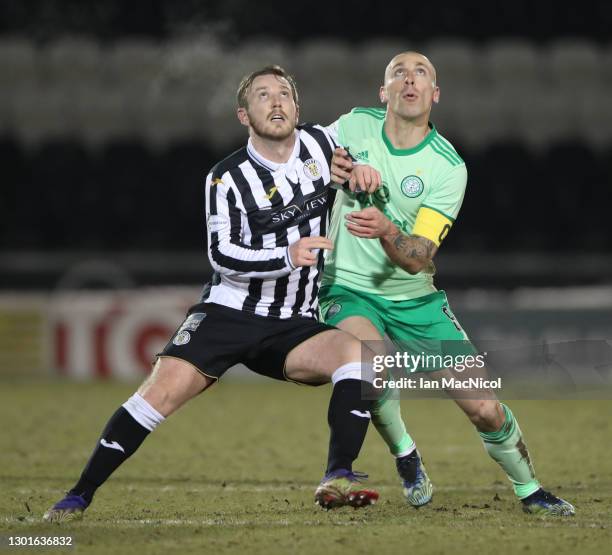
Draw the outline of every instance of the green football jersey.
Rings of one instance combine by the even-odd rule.
[[[353,236],[345,229],[345,214],[375,205],[406,234],[414,233],[429,238],[439,245],[457,216],[463,200],[467,179],[466,165],[448,141],[440,135],[431,123],[429,132],[421,143],[410,149],[395,149],[384,132],[385,110],[380,108],[356,108],[342,116],[328,128],[337,138],[337,142],[346,148],[357,161],[370,165],[381,173],[383,184],[375,193],[337,193],[328,235],[334,242],[335,248],[327,254],[323,279],[323,285],[339,284],[349,288],[379,295],[390,300],[404,300],[427,295],[436,290],[433,283],[434,266],[413,276],[390,261],[378,239],[364,239]]]

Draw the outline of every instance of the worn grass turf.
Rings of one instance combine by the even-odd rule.
[[[468,422],[450,401],[413,401],[402,406],[407,423],[419,446],[436,489],[433,502],[419,511],[405,505],[397,482],[393,461],[372,427],[356,468],[370,473],[370,484],[381,492],[380,504],[364,510],[347,509],[326,513],[313,505],[313,491],[323,472],[328,438],[326,416],[329,388],[309,388],[270,382],[265,385],[227,383],[214,387],[164,423],[98,493],[83,521],[60,526],[41,523],[40,516],[75,482],[109,415],[131,394],[133,386],[52,382],[6,383],[0,384],[0,535],[4,536],[3,552],[26,552],[6,547],[6,536],[73,536],[72,553],[200,553],[315,553],[319,554],[360,553],[609,553],[612,537],[612,401],[510,402],[526,437],[540,479],[544,485],[575,504],[578,516],[567,519],[539,518],[523,514],[504,475],[488,457]],[[36,553],[63,551],[37,548]]]

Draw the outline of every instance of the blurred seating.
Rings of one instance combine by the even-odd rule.
[[[36,145],[46,140],[69,136],[74,128],[72,106],[64,88],[59,86],[46,88],[43,94],[38,88],[20,90],[10,98],[11,113],[10,127],[25,145]]]
[[[380,38],[367,40],[359,44],[355,57],[358,61],[359,77],[359,90],[362,91],[363,99],[360,100],[358,105],[367,106],[375,106],[379,104],[378,93],[379,87],[383,84],[385,71],[388,64],[395,55],[401,52],[417,48],[414,44],[408,41],[384,39]]]
[[[103,81],[106,69],[108,58],[102,51],[98,43],[93,40],[80,37],[67,37],[54,42],[45,48],[40,49],[39,57],[40,65],[40,79],[43,86],[55,86],[68,83],[70,87],[77,88],[81,85],[94,86]]]
[[[529,133],[545,137],[551,125],[547,120],[545,126],[538,125],[539,121],[546,120],[546,106],[542,107],[537,99],[549,97],[546,76],[545,65],[542,53],[526,39],[498,39],[488,45],[483,56],[484,61],[485,85],[483,96],[487,97],[489,106],[486,116],[491,125],[488,136],[492,140],[516,139],[521,140],[525,134]],[[537,131],[532,127],[535,121]],[[535,102],[537,108],[533,108]]]
[[[333,122],[340,115],[347,112],[353,107],[363,104],[364,95],[360,94],[361,90],[360,75],[360,62],[355,56],[349,44],[338,40],[319,40],[303,44],[295,53],[295,75],[300,88],[301,100],[301,117],[302,121],[326,124]],[[370,94],[366,91],[366,98],[371,98]]]
[[[30,94],[38,89],[38,60],[36,47],[29,41],[23,38],[13,37],[2,37],[0,41],[0,133],[11,133],[20,124],[16,121],[15,114],[17,99],[23,95]]]
[[[141,38],[125,38],[105,45],[92,38],[68,36],[37,46],[27,39],[4,37],[0,42],[0,159],[7,184],[0,194],[3,245],[13,248],[83,248],[94,249],[201,248],[203,236],[203,179],[212,165],[245,141],[246,131],[235,118],[235,94],[241,76],[268,63],[278,63],[296,76],[301,97],[301,120],[327,124],[356,105],[376,105],[385,67],[394,54],[409,49],[423,50],[437,67],[441,98],[431,117],[441,133],[453,142],[468,165],[469,184],[463,209],[449,244],[460,250],[609,250],[612,237],[602,231],[607,203],[600,201],[611,186],[612,161],[612,47],[583,39],[554,37],[545,47],[525,38],[500,38],[480,44],[462,39],[436,36],[424,43],[394,39],[372,39],[355,44],[335,39],[316,39],[295,43],[252,37],[229,49],[212,36],[156,42]]]
[[[75,94],[71,108],[71,112],[79,135],[87,145],[93,148],[98,148],[109,142],[123,138],[143,134],[139,127],[142,121],[143,99],[139,92],[124,91],[116,87],[93,87],[88,89],[83,86]]]
[[[607,86],[598,88],[589,88],[580,91],[580,95],[574,95],[568,98],[568,103],[575,112],[573,120],[575,124],[573,129],[574,135],[595,149],[605,148],[612,140],[610,133],[612,129],[612,102],[610,92]]]
[[[608,91],[612,85],[612,44],[608,43],[606,47],[602,47],[601,56],[601,71],[603,88]]]
[[[38,64],[37,55],[37,48],[28,39],[17,37],[0,37],[0,88],[11,86],[11,87],[22,88],[26,86],[33,86],[37,79]]]
[[[160,147],[179,140],[205,136],[213,128],[217,148],[225,148],[245,136],[235,120],[235,95],[239,80],[247,73],[272,62],[280,63],[296,76],[301,94],[301,121],[328,123],[355,106],[378,105],[377,91],[386,65],[394,53],[412,48],[425,52],[437,67],[442,101],[435,108],[435,121],[445,132],[462,136],[470,147],[481,148],[492,141],[520,140],[537,149],[549,143],[573,138],[578,128],[583,139],[599,149],[612,139],[612,103],[607,100],[612,82],[612,49],[584,39],[556,39],[544,47],[523,38],[499,38],[481,46],[465,39],[436,37],[422,44],[394,39],[374,39],[354,45],[344,40],[328,39],[306,41],[295,46],[277,39],[251,38],[228,50],[211,35],[204,38],[179,39],[160,44],[144,39],[125,38],[105,46],[86,38],[65,37],[39,48],[23,39],[2,39],[0,47],[0,132],[17,134],[29,145],[55,137],[77,136],[94,146],[122,137],[139,136]]]
[[[593,42],[582,39],[571,39],[565,38],[554,41],[549,47],[548,68],[553,86],[574,90],[581,84],[587,83],[592,86],[601,84],[604,60],[601,49]]]
[[[436,39],[427,44],[424,51],[437,69],[438,79],[438,84],[452,96],[462,90],[467,89],[473,92],[481,89],[485,82],[485,68],[481,49],[476,48],[475,44],[465,40],[447,38],[449,39]]]
[[[145,90],[153,85],[161,76],[163,69],[163,50],[151,41],[135,39],[122,39],[112,44],[107,53],[109,77],[112,83],[124,87],[132,87]]]
[[[218,42],[210,38],[204,38],[200,40],[177,40],[166,45],[162,59],[162,70],[155,87],[156,92],[165,90],[169,88],[180,88],[198,91],[204,98],[208,98],[213,94],[226,71],[222,63],[218,63],[226,55]]]
[[[509,89],[519,93],[524,92],[526,88],[530,90],[534,88],[539,89],[544,82],[546,74],[543,57],[540,49],[535,48],[533,43],[525,39],[515,38],[511,39],[498,39],[488,44],[484,54],[484,74],[486,82],[491,86],[500,89]]]
[[[171,144],[176,141],[186,140],[191,138],[209,136],[213,128],[209,123],[209,119],[205,104],[200,93],[195,90],[169,90],[160,94],[142,100],[143,118],[140,129],[151,144],[161,148]],[[226,117],[236,119],[234,108]],[[226,115],[228,110],[223,110]]]
[[[484,91],[483,86],[484,73],[481,55],[475,46],[466,41],[451,38],[434,40],[425,46],[423,50],[437,69],[437,82],[441,92],[439,104],[434,107],[436,118],[443,130],[459,134],[467,139],[474,136],[478,137],[486,133],[491,116],[485,94],[476,94],[475,91]],[[478,123],[484,122],[484,126]]]
[[[240,62],[244,67],[247,73],[268,65],[279,65],[292,74],[294,71],[294,51],[288,43],[273,38],[257,37],[242,41],[237,49],[232,53]]]

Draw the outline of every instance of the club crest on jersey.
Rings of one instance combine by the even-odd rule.
[[[181,346],[187,344],[190,340],[191,336],[189,332],[190,331],[183,330],[185,331],[180,331],[174,338],[172,342],[173,344],[177,346]]]
[[[322,170],[321,165],[315,158],[309,158],[304,164],[303,168],[303,172],[307,179],[313,181],[319,179],[322,175]]]
[[[402,193],[408,197],[413,198],[418,197],[422,193],[424,189],[424,185],[422,180],[418,176],[414,175],[410,175],[405,177],[402,181],[400,186]]]

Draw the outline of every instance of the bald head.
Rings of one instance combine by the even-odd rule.
[[[389,79],[392,79],[395,71],[398,67],[409,65],[422,65],[427,68],[431,76],[433,84],[435,87],[437,78],[435,68],[428,58],[424,55],[415,51],[405,51],[394,56],[387,66],[385,72],[385,83],[387,83]]]
[[[387,116],[413,122],[419,125],[427,125],[428,120],[433,104],[439,101],[440,91],[436,83],[436,72],[434,67],[427,57],[418,52],[408,51],[396,55],[389,63],[385,71],[385,80],[380,89],[380,101],[387,104]]]

